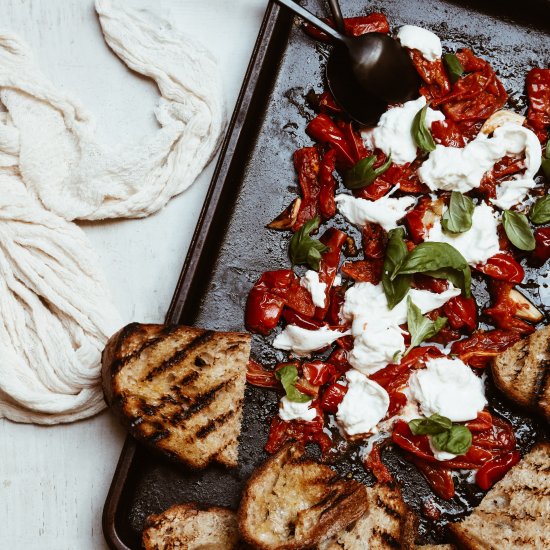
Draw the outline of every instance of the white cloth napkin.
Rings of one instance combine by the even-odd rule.
[[[40,72],[28,47],[18,37],[0,31],[0,416],[17,421],[50,424],[72,421],[93,415],[104,407],[100,383],[100,357],[107,338],[121,325],[94,253],[84,233],[70,220],[96,220],[110,218],[147,216],[163,207],[170,199],[190,186],[215,153],[225,124],[222,86],[217,63],[208,51],[150,13],[136,11],[109,0],[96,0],[96,8],[106,42],[117,56],[131,69],[156,81],[160,95],[155,114],[161,128],[140,143],[125,145],[115,150],[96,141],[93,117],[75,100],[57,88]]]

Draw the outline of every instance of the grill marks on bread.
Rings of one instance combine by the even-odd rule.
[[[511,399],[519,404],[541,414],[550,422],[550,325],[537,331],[528,337],[518,342],[495,358],[492,364],[492,372],[496,386]]]
[[[416,518],[404,502],[399,487],[395,484],[378,484],[372,487],[367,488],[368,512],[361,517],[354,523],[332,537],[322,542],[319,546],[319,550],[363,550],[367,548],[371,550],[384,550],[414,548],[414,540],[416,536]]]
[[[286,447],[270,458],[253,473],[244,490],[239,511],[239,526],[243,538],[256,548],[267,550],[289,550],[315,547],[322,539],[331,536],[348,526],[367,511],[366,487],[354,480],[342,480],[331,468],[304,457],[304,447],[300,445],[292,445]]]
[[[115,407],[130,426],[130,430],[135,437],[153,445],[166,454],[196,468],[205,467],[210,461],[217,461],[228,466],[236,466],[246,371],[250,347],[250,336],[242,333],[221,333],[190,327],[167,327],[160,325],[142,325],[134,324],[127,327],[109,341],[103,356],[103,382],[107,401]]]
[[[158,515],[152,515],[147,518],[142,538],[144,550],[236,550],[240,547],[236,513],[228,509],[219,507],[206,507],[191,503],[175,505]]]
[[[480,504],[469,517],[458,523],[452,524],[448,527],[461,548],[480,550],[505,550],[550,549],[550,443],[539,443],[495,485],[485,496]]]

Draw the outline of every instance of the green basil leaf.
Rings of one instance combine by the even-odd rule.
[[[312,398],[296,389],[295,385],[298,378],[298,370],[296,364],[287,364],[275,372],[275,376],[281,381],[287,397],[290,401],[302,403],[309,402]]]
[[[344,176],[344,184],[346,188],[353,190],[360,189],[374,182],[376,178],[383,174],[388,170],[392,163],[390,154],[385,162],[377,168],[373,168],[377,157],[373,155],[365,158],[356,163],[353,167],[346,172]]]
[[[388,306],[391,310],[400,302],[402,301],[410,287],[411,280],[412,276],[406,275],[397,277],[392,280],[391,276],[395,270],[399,267],[407,255],[408,250],[404,240],[404,231],[401,227],[389,231],[389,235],[382,275],[382,284],[388,302]]]
[[[461,288],[467,298],[471,292],[471,271],[464,257],[453,247],[447,243],[431,242],[425,242],[418,245],[408,253],[401,265],[396,267],[390,277],[391,280],[403,275],[412,275],[416,273],[424,273],[432,277],[450,280],[454,286]]]
[[[319,264],[322,257],[321,254],[330,249],[318,240],[310,237],[310,233],[319,227],[321,219],[317,216],[303,224],[301,228],[295,232],[290,241],[289,254],[292,264],[308,264],[313,269],[319,271]]]
[[[426,114],[429,106],[427,103],[414,117],[411,131],[414,140],[418,147],[425,152],[429,153],[435,150],[436,146],[432,135],[426,124]]]
[[[534,250],[535,246],[535,241],[533,233],[530,227],[526,215],[510,210],[506,210],[503,214],[502,219],[505,231],[507,236],[514,246],[521,250],[528,251]]]
[[[422,315],[421,310],[414,304],[409,296],[407,299],[408,310],[407,311],[407,321],[408,327],[411,337],[411,341],[409,346],[404,355],[405,356],[414,348],[424,341],[436,335],[443,327],[447,323],[447,318],[443,317],[439,317],[434,321]]]
[[[536,224],[544,224],[550,222],[550,195],[546,195],[538,199],[531,208],[529,217],[532,222]]]
[[[469,429],[463,425],[453,425],[451,429],[431,436],[431,443],[436,449],[458,455],[466,454],[472,444],[472,435]]]
[[[427,418],[420,418],[414,419],[409,422],[409,427],[414,435],[433,435],[451,430],[452,426],[452,421],[448,418],[436,413]]]
[[[442,216],[441,223],[444,230],[453,233],[462,233],[468,231],[472,225],[472,217],[475,206],[473,200],[459,192],[453,191],[451,195],[449,206]]]
[[[451,53],[443,55],[442,60],[450,80],[454,84],[464,73],[464,69],[457,56]]]
[[[550,179],[550,138],[547,142],[545,149],[545,152],[542,158],[541,165],[542,168],[545,175],[547,179]]]

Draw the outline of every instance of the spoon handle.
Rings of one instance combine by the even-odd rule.
[[[336,27],[339,32],[343,34],[345,33],[345,28],[344,21],[338,0],[328,0],[328,4],[329,4]]]
[[[345,37],[339,32],[315,16],[295,2],[291,0],[274,0],[279,4],[288,8],[305,20],[335,39],[341,42],[345,42]]]

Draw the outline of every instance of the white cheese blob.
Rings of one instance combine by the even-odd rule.
[[[369,375],[383,368],[396,360],[396,357],[404,352],[406,348],[404,338],[404,333],[397,325],[383,326],[378,326],[374,323],[370,323],[366,325],[365,329],[354,338],[354,346],[352,350],[348,355],[348,362],[356,369],[360,372]]]
[[[405,349],[403,333],[399,326],[407,321],[407,296],[411,298],[423,314],[438,308],[445,304],[451,298],[460,294],[460,290],[451,285],[450,288],[439,294],[424,290],[411,289],[400,303],[390,310],[383,288],[381,284],[375,285],[365,282],[360,282],[349,288],[346,292],[344,302],[340,314],[343,320],[351,322],[351,333],[354,338],[354,346],[348,357],[350,364],[356,369],[365,374],[371,374],[383,368],[394,361],[396,353],[402,353]]]
[[[445,461],[454,459],[457,455],[444,451],[438,450],[438,449],[434,447],[430,436],[429,439],[429,445],[431,450],[434,455],[435,458],[440,461]]]
[[[441,242],[448,243],[461,253],[467,262],[472,265],[483,264],[491,257],[500,252],[499,241],[497,229],[498,225],[497,217],[492,208],[485,203],[481,203],[480,205],[475,207],[472,217],[472,226],[468,231],[461,233],[454,234],[443,231],[440,218],[435,221],[425,240],[432,242]]]
[[[317,415],[316,409],[310,407],[312,401],[302,403],[291,401],[285,396],[280,401],[279,416],[282,420],[287,421],[297,420],[310,421],[314,420]]]
[[[273,341],[273,346],[278,349],[291,351],[298,356],[304,356],[308,355],[312,352],[325,348],[339,338],[349,334],[349,331],[343,332],[332,330],[326,327],[322,327],[317,330],[309,330],[296,325],[289,324],[285,328]]]
[[[340,274],[337,274],[335,277],[333,282],[333,286],[341,286],[342,282],[342,278]]]
[[[403,46],[410,49],[415,49],[419,51],[426,60],[430,61],[434,61],[442,56],[442,46],[440,38],[432,32],[426,29],[412,25],[405,25],[398,30],[397,37]]]
[[[354,370],[350,370],[345,374],[348,382],[348,390],[338,408],[336,415],[337,421],[346,434],[350,436],[369,433],[375,431],[377,425],[387,413],[390,401],[389,396],[385,389],[375,382],[370,380],[364,375]]]
[[[305,288],[310,292],[312,299],[314,305],[321,308],[325,307],[326,295],[326,290],[327,286],[326,283],[320,281],[318,272],[309,269],[300,280],[300,285]]]
[[[392,107],[381,116],[378,125],[374,128],[363,131],[362,136],[368,148],[372,149],[379,148],[387,155],[391,154],[393,163],[400,165],[412,162],[417,158],[417,146],[412,135],[412,124],[417,112],[426,105],[426,99],[421,95],[418,99],[404,103],[402,106]],[[426,124],[429,129],[435,120],[444,120],[444,116],[441,112],[428,108],[426,115]]]
[[[412,397],[419,402],[422,413],[427,417],[436,413],[446,417],[455,422],[463,422],[475,419],[478,413],[483,410],[487,403],[485,396],[483,381],[466,365],[459,359],[451,359],[445,357],[427,360],[425,369],[415,371],[408,382]]]
[[[526,169],[523,175],[511,178],[531,181],[540,167],[542,152],[539,140],[532,131],[518,124],[508,123],[496,129],[491,138],[481,133],[463,148],[448,147],[436,144],[436,148],[418,170],[419,178],[433,191],[437,190],[456,191],[464,193],[479,186],[484,175],[487,171],[491,170],[495,163],[506,155],[516,156],[525,153],[525,159]],[[517,200],[522,201],[523,196]]]
[[[490,199],[491,203],[503,210],[509,209],[513,206],[523,201],[523,200],[531,189],[535,187],[536,183],[532,178],[528,179],[518,179],[505,181],[496,186],[497,199]]]
[[[338,194],[335,199],[340,213],[352,224],[362,227],[368,222],[376,223],[380,225],[387,231],[398,227],[397,221],[404,217],[408,210],[416,203],[416,199],[411,196],[396,198],[385,196],[375,201],[372,201],[343,194]]]

